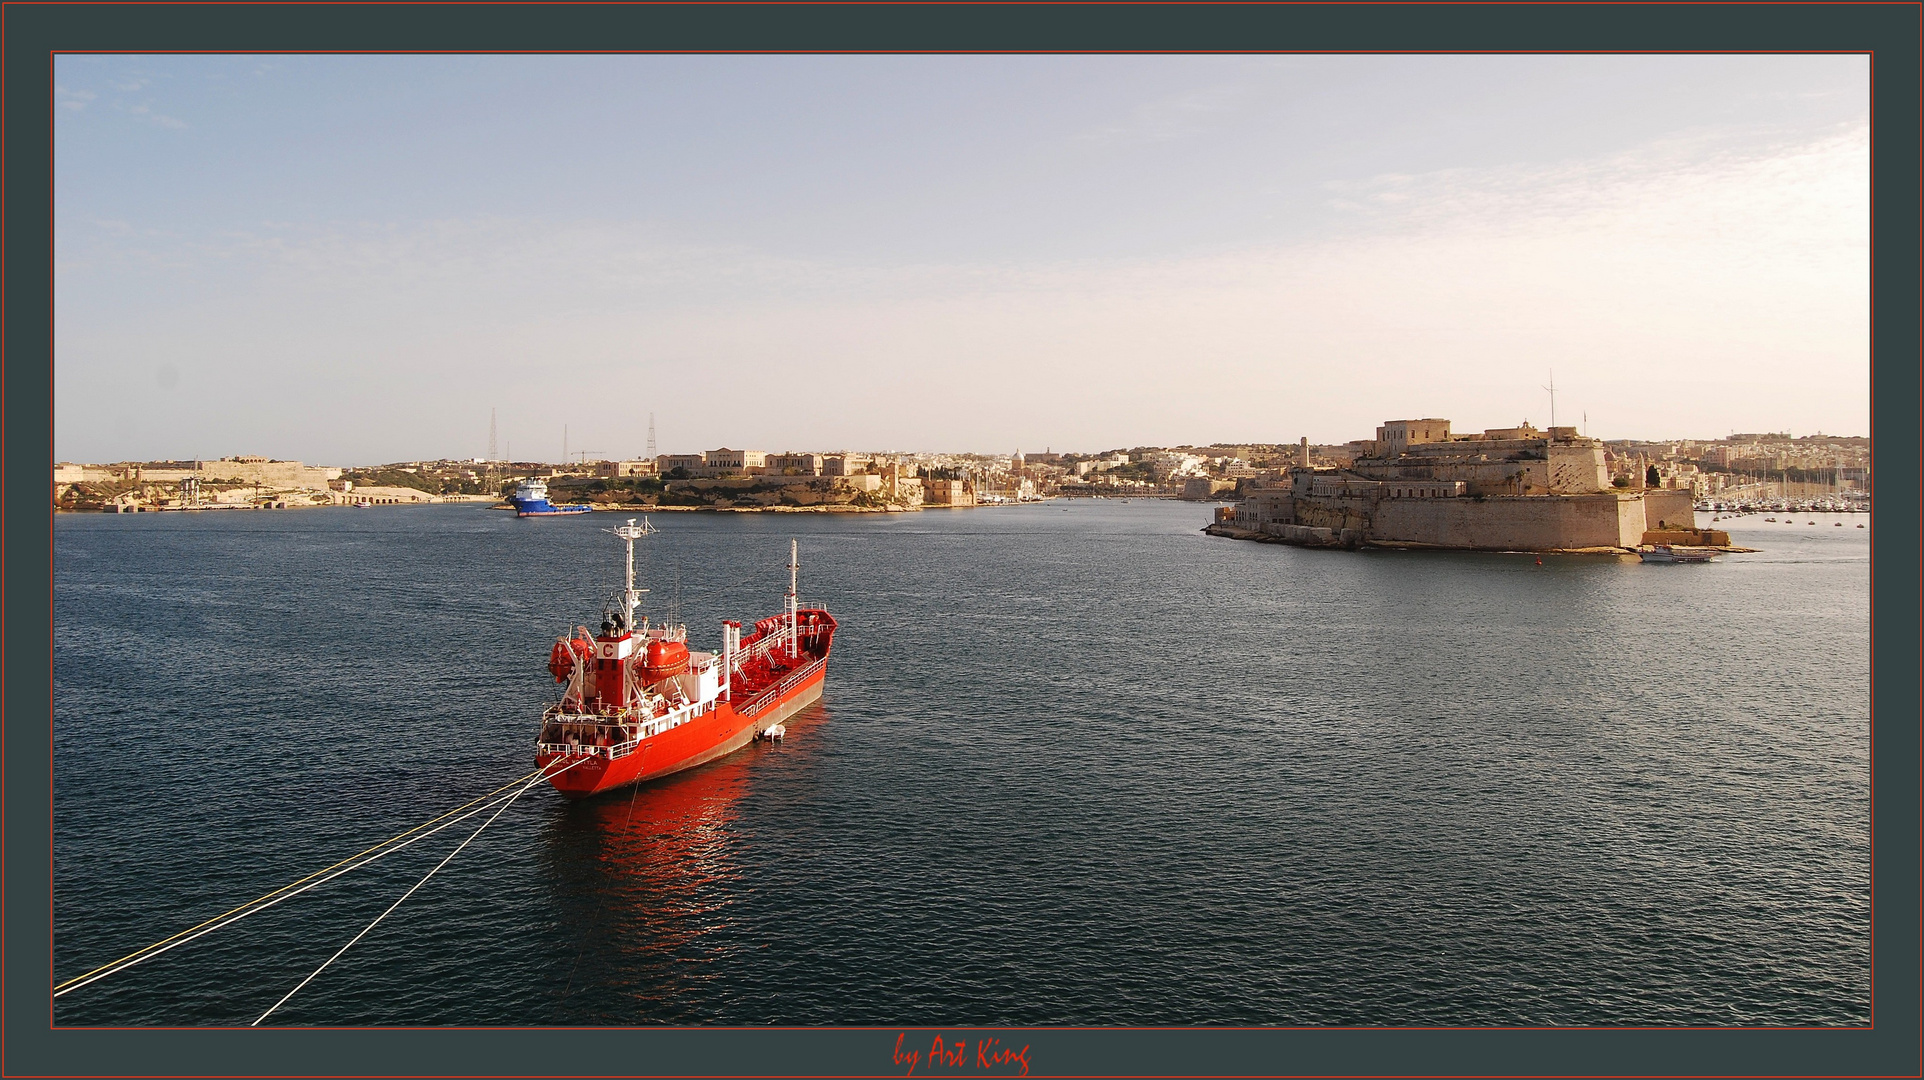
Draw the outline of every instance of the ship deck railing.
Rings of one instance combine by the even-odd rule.
[[[592,757],[604,757],[610,760],[626,756],[636,748],[643,739],[638,738],[618,744],[610,745],[579,744],[568,742],[537,742],[535,748],[537,755],[545,754],[559,756]]]
[[[751,643],[743,645],[738,651],[736,659],[738,663],[745,660],[768,656],[778,647],[785,647],[789,636],[788,628],[784,625],[770,634]]]
[[[538,753],[579,754],[621,757],[632,751],[640,743],[713,711],[720,701],[716,698],[703,703],[680,706],[661,716],[651,716],[641,722],[637,736],[620,743],[610,744],[540,741],[536,744]],[[622,718],[593,713],[568,713],[555,704],[544,715],[544,724],[558,722],[596,728],[611,734],[619,733]],[[615,751],[612,755],[602,753],[611,749]]]
[[[784,623],[766,636],[749,643],[745,643],[737,653],[737,661],[766,656],[778,649],[786,649],[790,635],[790,626]],[[803,627],[798,640],[805,651],[808,647],[808,643],[819,635],[827,627]],[[804,609],[815,611],[822,609]]]
[[[637,741],[643,741],[713,711],[720,700],[718,696],[705,702],[688,704],[673,708],[664,715],[649,718],[643,722]]]

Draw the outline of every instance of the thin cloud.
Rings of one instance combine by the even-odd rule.
[[[169,129],[185,129],[191,125],[172,113],[157,111],[153,97],[135,97],[155,84],[155,79],[143,73],[133,72],[109,78],[97,84],[104,89],[97,90],[62,84],[56,84],[55,95],[57,106],[69,112],[80,112],[97,99],[112,110],[126,114],[142,124]],[[78,73],[72,64],[67,64],[61,69],[69,74]]]
[[[1606,158],[1553,165],[1441,170],[1420,175],[1385,174],[1357,181],[1328,183],[1332,208],[1352,214],[1371,227],[1402,231],[1444,228],[1490,232],[1611,218],[1613,226],[1660,219],[1660,227],[1701,231],[1701,215],[1753,214],[1760,199],[1781,219],[1772,233],[1787,229],[1832,230],[1863,240],[1868,236],[1869,127],[1860,123],[1812,141],[1786,141],[1742,151],[1722,148],[1727,139],[1708,135],[1670,139]]]
[[[125,111],[153,126],[175,129],[183,129],[189,126],[178,118],[154,112],[149,103],[144,102],[125,107]]]
[[[59,107],[72,111],[80,111],[99,96],[93,92],[82,89],[72,89],[57,84],[55,88],[56,102]]]

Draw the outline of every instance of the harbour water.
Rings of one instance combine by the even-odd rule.
[[[1319,551],[1204,537],[1206,506],[1078,501],[900,515],[663,514],[642,546],[650,614],[678,608],[697,647],[713,647],[719,621],[778,611],[789,537],[801,541],[803,596],[841,619],[823,707],[789,722],[788,738],[665,781],[579,804],[533,789],[391,916],[273,1016],[285,1024],[1845,1025],[1869,1022],[1868,553],[1867,514],[1719,522],[1755,552],[1691,567],[1592,557]],[[528,772],[552,638],[598,614],[620,578],[611,514],[531,521],[476,506],[222,514],[63,515],[55,521],[55,973],[71,977],[298,878]],[[285,994],[455,847],[460,828],[57,1001],[59,1025],[245,1025]]]

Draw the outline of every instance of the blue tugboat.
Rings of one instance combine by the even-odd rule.
[[[566,504],[558,505],[550,502],[547,497],[547,487],[544,481],[539,479],[530,479],[520,483],[508,501],[515,509],[518,517],[567,515],[591,512],[591,507],[584,504]]]

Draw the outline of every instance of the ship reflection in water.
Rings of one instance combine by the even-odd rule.
[[[754,937],[740,932],[739,903],[751,891],[738,857],[743,846],[743,804],[771,771],[806,768],[812,755],[811,736],[830,716],[819,704],[788,721],[789,736],[780,743],[760,743],[702,767],[579,802],[555,800],[544,846],[562,947],[569,955],[559,959],[556,997],[571,1024],[596,1025],[698,1022],[709,1019],[715,1003],[699,990],[721,963],[736,957]]]

